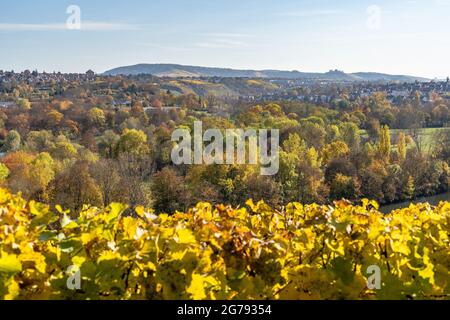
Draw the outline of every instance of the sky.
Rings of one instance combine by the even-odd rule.
[[[322,72],[337,69],[347,72],[378,72],[440,78],[450,77],[450,25],[448,21],[450,13],[450,0],[203,0],[39,0],[0,0],[0,70],[27,70],[73,72],[85,72],[88,68],[100,73],[116,67],[141,63],[166,63],[244,69],[259,69],[297,70],[307,72]]]

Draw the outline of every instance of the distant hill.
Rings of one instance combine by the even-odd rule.
[[[120,67],[104,72],[105,75],[128,75],[149,74],[160,77],[170,77],[174,78],[191,77],[220,77],[249,78],[294,79],[317,80],[340,81],[382,81],[391,82],[398,81],[403,82],[428,81],[428,79],[418,77],[403,75],[390,75],[386,74],[365,72],[353,73],[348,74],[337,70],[324,73],[309,73],[297,71],[263,70],[240,70],[225,68],[216,68],[193,66],[188,66],[173,64],[139,64],[137,65]]]

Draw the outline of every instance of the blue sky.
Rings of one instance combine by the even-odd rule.
[[[194,65],[254,69],[277,69],[324,72],[330,69],[339,69],[347,72],[370,71],[444,78],[450,75],[450,26],[447,21],[450,14],[450,0],[341,0],[337,1],[317,0],[132,0],[125,1],[99,0],[22,0],[18,1],[0,0],[0,69],[20,71],[26,69],[43,71],[83,72],[89,69],[99,72],[118,66],[142,63],[174,63]],[[81,30],[68,30],[65,24],[70,15],[66,12],[68,5],[78,5],[81,11]]]

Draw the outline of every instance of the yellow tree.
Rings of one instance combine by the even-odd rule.
[[[406,157],[406,147],[407,149],[406,142],[406,138],[404,133],[402,132],[401,131],[398,138],[398,142],[397,146],[399,158],[402,163],[405,159]]]
[[[35,188],[37,193],[39,193],[39,200],[47,201],[49,200],[48,187],[49,183],[53,180],[55,176],[54,165],[54,161],[48,152],[43,152],[38,155],[32,162],[30,165],[30,177],[33,184]]]
[[[127,153],[139,156],[146,154],[149,150],[149,146],[147,143],[147,136],[143,131],[134,129],[128,130],[130,129],[125,129],[123,133],[117,143],[117,149],[118,153]]]
[[[329,163],[333,160],[337,158],[346,157],[350,152],[350,150],[348,146],[344,141],[338,140],[339,141],[332,142],[332,143],[325,146],[322,151],[322,160],[324,164],[328,164]]]
[[[100,127],[104,126],[106,121],[106,117],[104,112],[102,109],[95,107],[89,110],[88,118],[90,122],[94,125],[100,126]]]
[[[8,177],[10,173],[10,171],[6,165],[2,163],[0,163],[0,183],[3,183]]]
[[[390,131],[388,126],[383,126],[381,130],[379,143],[378,146],[378,151],[380,156],[383,161],[388,162],[389,162],[391,150],[391,142]]]
[[[407,183],[405,186],[405,194],[408,199],[412,199],[414,197],[415,189],[415,185],[414,178],[411,176],[409,176],[407,182]]]

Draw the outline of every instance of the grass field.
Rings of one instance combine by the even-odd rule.
[[[436,133],[442,131],[446,131],[450,130],[447,126],[446,128],[422,128],[417,130],[418,135],[419,134],[422,150],[426,152],[430,151],[433,145],[433,141]],[[396,145],[398,134],[402,131],[407,135],[411,135],[413,134],[412,130],[408,129],[390,129],[392,145]],[[361,130],[361,137],[367,137],[367,134],[365,130]]]

